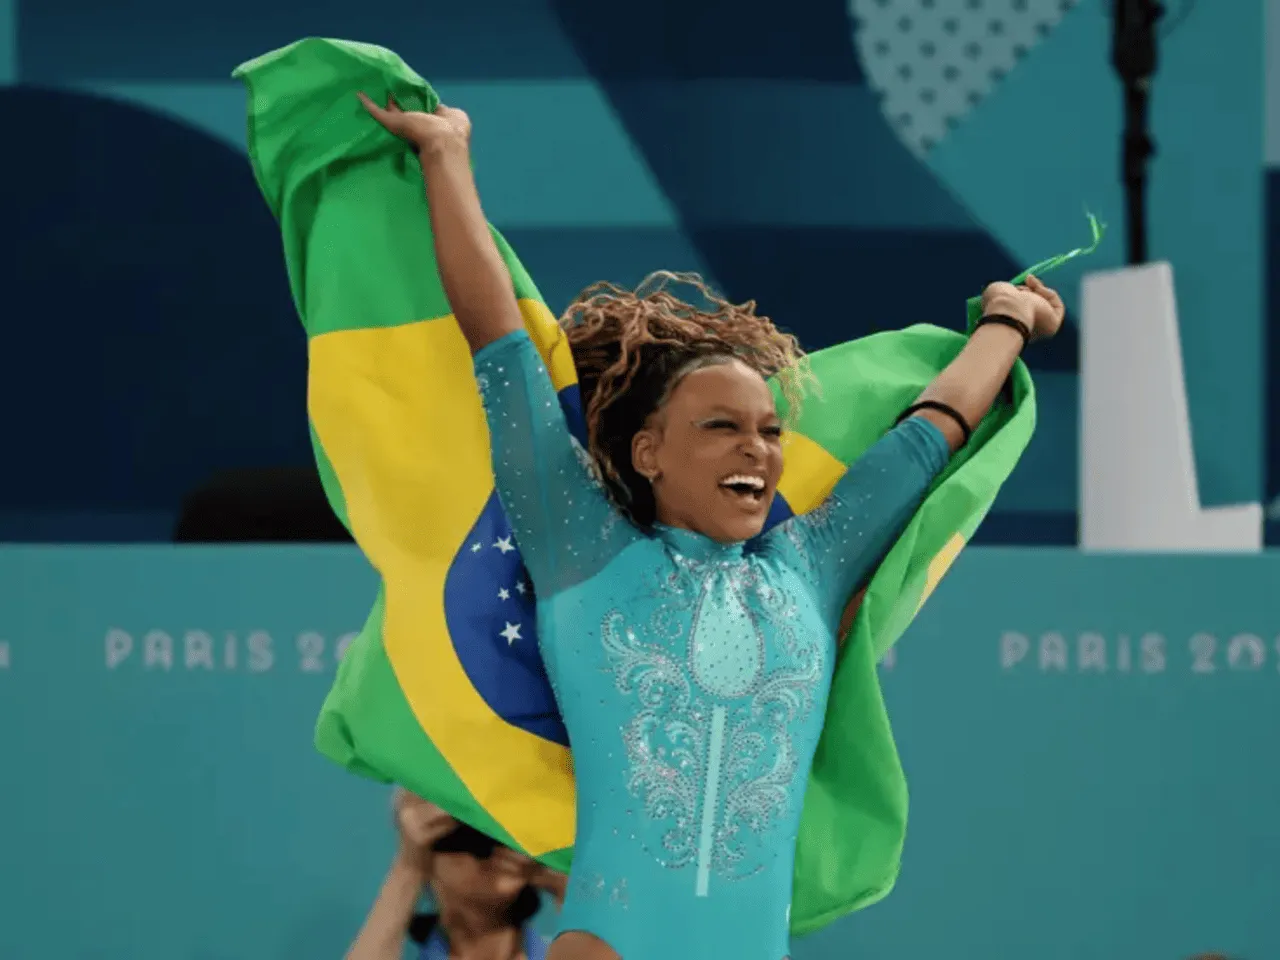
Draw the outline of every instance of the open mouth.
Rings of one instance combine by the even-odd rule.
[[[740,503],[747,504],[759,504],[765,496],[767,484],[762,477],[744,474],[737,474],[724,478],[720,483],[721,489]]]

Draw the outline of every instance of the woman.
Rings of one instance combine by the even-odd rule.
[[[634,294],[603,286],[588,290],[561,323],[577,365],[588,424],[589,456],[573,443],[537,349],[525,332],[510,278],[485,222],[469,163],[470,123],[463,112],[443,107],[432,115],[379,107],[361,95],[366,108],[388,131],[414,145],[423,171],[442,283],[473,358],[488,418],[496,485],[537,592],[540,647],[572,743],[577,791],[575,860],[552,960],[700,960],[707,957],[780,960],[788,953],[788,920],[795,837],[806,780],[824,714],[842,608],[906,525],[932,483],[993,403],[1027,340],[1056,333],[1065,313],[1059,297],[1034,278],[1021,288],[995,283],[984,292],[985,321],[899,424],[849,469],[823,507],[760,536],[781,474],[783,426],[765,378],[778,375],[792,410],[804,383],[798,344],[753,310],[712,297],[704,310],[680,301],[667,290],[667,274]]]
[[[541,904],[538,890],[545,889],[559,900],[563,898],[563,878],[450,817],[443,810],[405,791],[397,791],[394,799],[395,817],[400,839],[396,857],[379,894],[346,960],[400,960],[406,937],[421,945],[420,960],[545,960],[546,944],[530,925]],[[416,907],[424,890],[429,890],[438,905],[436,914],[416,914]]]

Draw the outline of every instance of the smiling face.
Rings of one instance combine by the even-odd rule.
[[[723,544],[747,541],[762,531],[782,470],[781,427],[772,392],[761,375],[739,360],[719,357],[681,376],[667,397],[631,442],[634,468],[652,484],[658,523],[698,532]]]

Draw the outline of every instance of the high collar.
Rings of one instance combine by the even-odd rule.
[[[655,523],[653,530],[657,537],[666,545],[675,552],[698,562],[729,562],[737,560],[743,556],[744,546],[742,542],[724,544],[696,532]]]

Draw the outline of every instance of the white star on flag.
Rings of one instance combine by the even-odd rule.
[[[520,625],[506,622],[504,630],[500,634],[503,638],[507,640],[509,646],[513,644],[516,640],[522,639],[520,632]]]
[[[474,553],[478,553],[482,548],[482,544],[479,542],[477,542],[472,545],[471,550]]]
[[[503,601],[509,600],[510,596],[510,592],[505,588],[501,588],[498,593],[498,598]]]
[[[503,554],[512,552],[516,549],[513,544],[511,536],[500,538],[492,545]]]
[[[516,585],[516,589],[519,594],[524,595],[526,591],[525,586],[523,582],[518,582]]]

